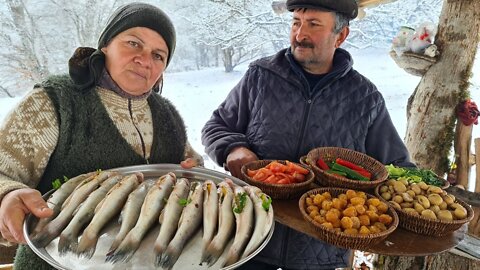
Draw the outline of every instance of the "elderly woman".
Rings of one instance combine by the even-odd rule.
[[[180,163],[187,168],[203,161],[188,145],[184,122],[172,104],[158,94],[162,86],[162,75],[171,60],[175,47],[175,30],[168,16],[161,10],[151,5],[140,3],[133,3],[121,7],[111,16],[98,41],[98,49],[88,48],[78,48],[69,62],[69,75],[54,76],[34,88],[9,116],[0,131],[0,235],[9,242],[26,243],[21,229],[26,214],[31,213],[40,218],[53,214],[40,195],[52,188],[52,179],[75,176],[87,172],[130,165],[161,163]],[[17,252],[15,269],[33,269],[50,268],[43,262],[33,260],[34,254],[25,246],[21,245]]]

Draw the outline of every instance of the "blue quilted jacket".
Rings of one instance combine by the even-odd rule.
[[[382,96],[373,83],[352,68],[353,61],[349,53],[341,48],[336,50],[332,71],[325,75],[311,91],[307,81],[300,67],[294,60],[289,49],[285,49],[276,54],[253,62],[242,79],[213,114],[202,130],[202,142],[206,147],[206,151],[218,164],[222,165],[231,149],[238,146],[245,146],[255,152],[260,159],[278,159],[296,161],[315,147],[334,146],[348,148],[365,153],[385,164],[391,163],[401,166],[414,166],[409,160],[409,155],[391,120]],[[254,259],[284,267],[295,269],[317,269],[343,267],[347,264],[349,254],[347,250],[335,248],[277,223],[274,235],[266,248]]]

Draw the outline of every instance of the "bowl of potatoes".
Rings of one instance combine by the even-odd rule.
[[[299,207],[304,219],[314,227],[316,231],[320,232],[319,237],[324,241],[330,244],[349,249],[363,250],[382,241],[398,227],[399,219],[395,211],[392,206],[376,197],[367,193],[350,189],[338,188],[327,188],[316,188],[303,194],[299,201]]]
[[[415,183],[410,183],[405,180],[396,180],[390,179],[375,188],[375,194],[387,202],[394,207],[399,217],[399,226],[403,228],[419,234],[434,236],[442,236],[458,229],[464,224],[469,222],[475,214],[469,205],[449,194],[443,189],[437,186],[429,185],[423,182]]]

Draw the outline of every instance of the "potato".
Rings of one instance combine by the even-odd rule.
[[[366,211],[366,215],[370,216],[369,217],[371,222],[374,222],[378,221],[379,216],[376,212],[368,210]]]
[[[401,194],[402,197],[404,202],[413,202],[413,198],[409,193],[405,192]]]
[[[402,209],[401,205],[394,201],[389,201],[390,204],[396,209]]]
[[[380,214],[386,213],[388,210],[388,205],[386,203],[382,202],[377,206],[377,208]]]
[[[389,215],[385,214],[381,214],[379,217],[379,222],[383,224],[388,225],[393,221],[393,218]]]
[[[428,195],[428,200],[429,200],[431,204],[439,206],[443,201],[443,200],[439,194],[433,193]]]
[[[357,196],[357,193],[353,190],[347,190],[346,195],[348,199],[351,199]]]
[[[358,230],[354,228],[349,228],[351,229],[345,229],[344,232],[345,234],[352,235],[356,235],[358,234]]]
[[[360,231],[359,229],[359,234],[366,235],[370,234],[371,233],[370,229],[366,226],[361,226]]]
[[[321,206],[322,203],[325,199],[325,197],[320,194],[316,194],[313,200],[313,203],[316,205]]]
[[[403,197],[400,195],[395,195],[392,200],[397,203],[399,204],[403,203]]]
[[[431,210],[429,209],[425,209],[427,210],[422,211],[421,216],[431,219],[432,219],[436,220],[437,218],[436,214]]]
[[[329,222],[325,222],[321,224],[323,226],[329,229],[333,229],[333,225]]]
[[[382,198],[388,201],[392,198],[392,196],[390,192],[382,192],[381,195]]]
[[[370,219],[368,215],[365,214],[363,215],[358,216],[359,220],[361,225],[365,226],[369,226],[370,224]]]
[[[427,197],[426,197],[422,195],[417,195],[416,198],[419,203],[426,209],[430,208],[430,202]]]
[[[308,196],[305,200],[306,205],[308,206],[313,205],[313,199],[309,197]]]
[[[400,180],[396,180],[398,181],[405,185],[406,187],[410,185],[409,184],[407,180],[405,179],[398,179]]]
[[[306,210],[307,210],[307,213],[309,213],[313,211],[315,211],[319,212],[319,208],[315,205],[311,205],[309,206],[308,206]]]
[[[332,197],[330,193],[329,192],[325,192],[321,194],[326,198],[324,199],[331,200]]]
[[[412,208],[414,206],[412,202],[404,202],[399,205],[403,208],[401,209],[406,208]]]
[[[344,229],[349,229],[353,228],[353,222],[351,218],[349,217],[343,217],[341,220],[341,227]]]
[[[406,191],[407,189],[405,184],[400,181],[395,181],[393,184],[395,192],[400,193],[402,193]]]
[[[344,216],[350,217],[354,217],[357,216],[358,212],[357,214],[356,206],[351,206],[347,208],[342,212]]]
[[[334,211],[333,212],[334,208],[330,209],[332,210],[327,211],[327,212],[325,216],[326,221],[327,221],[333,224],[335,221],[340,219],[340,214],[338,212]]]
[[[450,205],[454,203],[455,201],[455,197],[454,199],[453,195],[448,194],[443,196],[442,195],[443,200],[448,204],[446,205]]]
[[[358,205],[354,206],[356,210],[357,214],[364,214],[366,211],[367,210],[364,205]]]
[[[441,188],[436,186],[430,185],[427,191],[427,193],[432,194],[430,193],[438,194],[442,194],[444,192]]]
[[[420,214],[413,208],[403,208],[402,210],[406,212],[407,214],[418,215]]]
[[[464,206],[458,205],[460,207],[455,208],[454,212],[453,213],[454,216],[458,219],[462,219],[466,218],[468,214],[466,209],[463,207]]]
[[[386,225],[380,222],[377,222],[372,225],[378,228],[379,228],[380,231],[386,231],[387,229]]]
[[[313,218],[313,219],[320,224],[325,223],[326,221],[325,217],[320,215],[316,216]]]
[[[353,223],[352,227],[358,229],[359,229],[361,225],[360,223],[360,219],[357,217],[350,217],[350,219],[351,219]]]
[[[425,211],[425,209],[422,204],[418,203],[419,202],[414,202],[414,208],[420,215],[424,209]]]
[[[331,209],[332,207],[332,201],[328,200],[326,200],[322,201],[322,205],[321,203],[322,209],[323,209],[327,211]]]
[[[437,213],[441,210],[438,205],[431,205],[429,209],[433,211],[435,213]]]
[[[351,204],[355,206],[356,205],[364,205],[365,203],[365,199],[361,197],[355,197],[350,199]]]
[[[440,210],[437,214],[438,219],[446,221],[451,221],[453,220],[453,216],[451,212],[448,210]]]
[[[424,182],[420,182],[417,184],[422,190],[426,190],[424,191],[428,190],[429,186]]]
[[[417,194],[412,190],[407,190],[406,193],[412,198],[414,198]]]
[[[446,210],[448,207],[447,203],[444,201],[442,201],[442,202],[439,206],[440,209],[442,210]]]
[[[422,190],[416,183],[414,183],[410,185],[410,190],[411,190],[417,195],[421,194]]]
[[[390,191],[389,190],[388,186],[384,185],[382,185],[379,190],[381,194],[382,193]]]

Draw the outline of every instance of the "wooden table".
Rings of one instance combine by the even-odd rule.
[[[399,227],[390,235],[377,245],[370,247],[367,251],[372,252],[377,254],[399,256],[425,256],[443,252],[455,247],[459,242],[463,240],[467,227],[465,224],[461,229],[441,237],[436,237],[421,235],[408,231]],[[298,199],[293,200],[274,200],[273,207],[276,221],[306,234],[321,240],[319,233],[314,228],[311,224],[305,221],[299,209],[298,203]]]

